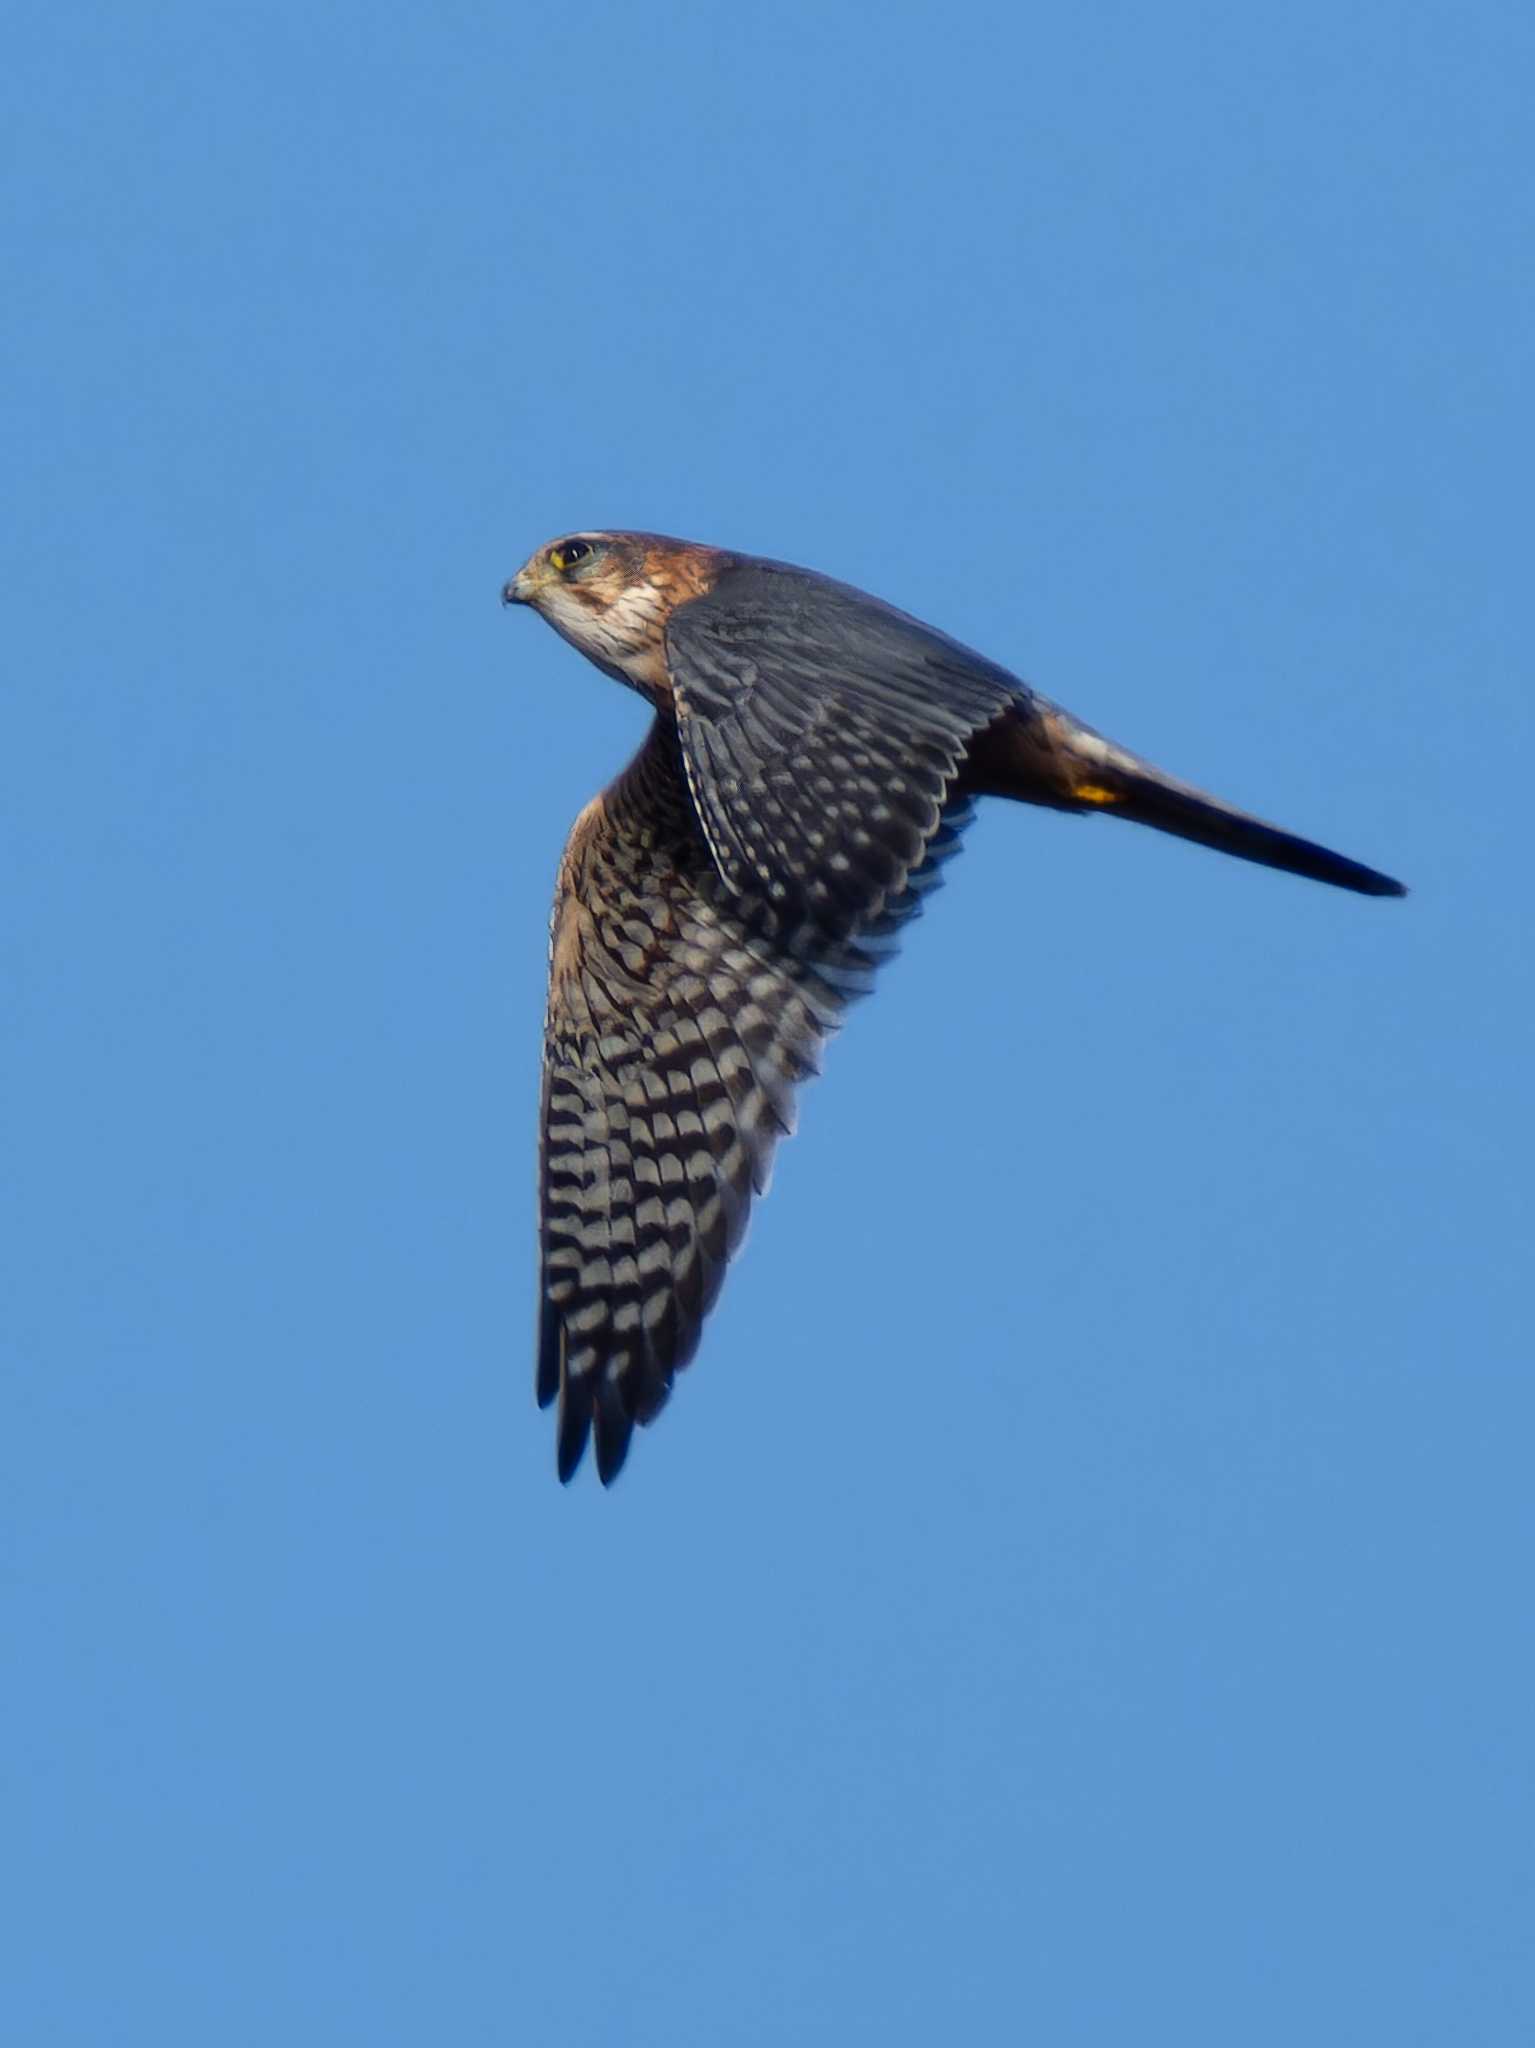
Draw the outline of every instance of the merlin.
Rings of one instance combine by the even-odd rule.
[[[604,1485],[621,1470],[635,1425],[653,1420],[694,1351],[755,1197],[765,1192],[776,1141],[793,1129],[795,1086],[818,1069],[820,1050],[938,880],[981,796],[1130,819],[1242,858],[1371,896],[1402,896],[1398,881],[1202,794],[1104,738],[984,656],[862,591],[794,566],[645,532],[575,532],[538,550],[503,590],[504,603],[529,605],[602,671],[645,696],[656,715],[638,755],[577,817],[560,864],[552,918],[541,1110],[538,1404],[557,1402],[557,1468],[572,1477],[590,1438]]]

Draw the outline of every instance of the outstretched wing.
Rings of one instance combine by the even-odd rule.
[[[744,560],[723,571],[711,591],[676,608],[666,626],[667,656],[689,786],[720,876],[737,895],[757,894],[833,939],[847,939],[896,897],[920,862],[972,739],[1027,692],[1017,679],[933,629],[849,587],[786,565]]]
[[[593,1433],[599,1474],[606,1484],[623,1464],[634,1422],[651,1420],[694,1350],[755,1195],[765,1189],[776,1140],[792,1127],[794,1085],[816,1070],[820,1046],[956,843],[966,812],[955,806],[933,836],[927,858],[899,898],[853,944],[809,943],[761,899],[735,898],[717,876],[685,787],[675,728],[663,715],[630,769],[577,820],[562,863],[551,930],[551,981],[545,1041],[541,1157],[541,1317],[537,1385],[540,1406],[559,1398],[558,1467],[569,1479]]]

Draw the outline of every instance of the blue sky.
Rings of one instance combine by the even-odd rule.
[[[939,8],[189,8],[30,7],[6,39],[5,790],[4,1488],[9,2039],[53,2044],[711,2043],[1527,2043],[1535,2033],[1528,922],[1532,20],[1515,6]],[[897,965],[833,1047],[697,1363],[613,1492],[555,1485],[551,1427],[531,1404],[533,1145],[548,896],[567,823],[639,742],[644,711],[496,593],[531,547],[566,527],[643,525],[813,563],[931,618],[1170,769],[1412,883],[1406,904],[1356,900],[1102,821],[989,810]]]

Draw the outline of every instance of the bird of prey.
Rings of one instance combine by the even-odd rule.
[[[576,819],[560,865],[552,918],[541,1115],[539,1405],[558,1400],[557,1471],[568,1481],[592,1438],[600,1480],[610,1484],[625,1460],[634,1424],[651,1422],[691,1357],[780,1136],[792,1130],[794,1086],[817,1069],[819,1050],[935,882],[981,796],[1131,819],[1252,861],[1377,897],[1404,894],[1399,882],[1193,790],[1098,734],[993,662],[876,598],[803,568],[643,532],[584,530],[540,548],[503,590],[504,603],[529,605],[601,670],[645,696],[656,717],[635,759]]]

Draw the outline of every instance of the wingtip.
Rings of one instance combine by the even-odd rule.
[[[604,1488],[611,1486],[624,1466],[633,1434],[634,1422],[625,1405],[618,1381],[605,1380],[594,1403],[594,1446],[598,1477]]]
[[[581,1465],[590,1441],[593,1448],[598,1478],[605,1489],[613,1484],[626,1463],[636,1419],[626,1410],[616,1383],[605,1383],[594,1395],[578,1380],[573,1382],[568,1373],[561,1388],[556,1437],[556,1467],[560,1484],[569,1485]]]
[[[557,1428],[557,1471],[561,1484],[569,1484],[579,1466],[586,1448],[591,1426],[591,1407],[584,1395],[576,1393],[567,1380],[561,1391]]]

